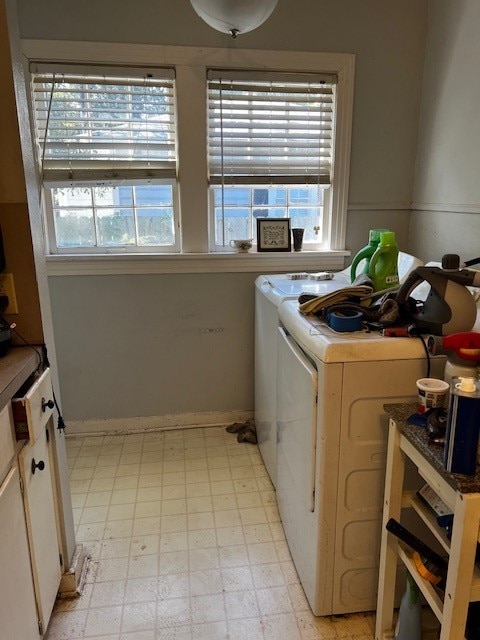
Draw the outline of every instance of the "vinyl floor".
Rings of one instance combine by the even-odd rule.
[[[57,600],[47,634],[47,640],[73,640],[81,638],[112,640],[314,640],[320,639],[373,640],[374,613],[315,618],[310,611],[287,546],[277,507],[275,494],[256,445],[239,442],[221,426],[119,435],[66,438],[77,540],[91,557],[84,592],[77,599]]]

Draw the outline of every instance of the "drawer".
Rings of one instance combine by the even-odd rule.
[[[42,432],[53,412],[53,392],[52,388],[50,370],[46,369],[43,373],[35,378],[33,383],[27,391],[20,397],[13,397],[12,403],[13,416],[17,440],[22,439],[29,439],[32,443],[36,441],[38,437]]]
[[[0,483],[5,475],[6,471],[10,468],[10,464],[15,452],[14,445],[13,424],[12,409],[9,402],[0,413]]]

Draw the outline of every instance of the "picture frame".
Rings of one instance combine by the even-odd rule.
[[[290,218],[257,218],[257,251],[262,252],[291,252],[291,241]]]

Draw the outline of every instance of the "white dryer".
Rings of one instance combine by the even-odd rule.
[[[313,613],[318,616],[372,610],[376,607],[378,565],[388,424],[383,409],[384,402],[414,401],[416,397],[416,380],[427,374],[426,353],[419,338],[386,338],[377,332],[336,333],[314,316],[301,316],[297,301],[284,301],[278,306],[281,325],[278,329],[277,444],[277,501],[286,537],[297,571]],[[434,358],[430,375],[442,377],[445,358]]]

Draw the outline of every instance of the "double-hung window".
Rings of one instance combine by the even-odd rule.
[[[179,251],[177,192],[176,182],[177,166],[174,81],[174,69],[81,67],[77,65],[48,65],[32,64],[33,106],[41,176],[44,188],[50,253],[164,252]]]
[[[107,264],[103,254],[113,254],[108,264],[113,271],[136,269],[183,272],[195,268],[210,270],[262,269],[267,263],[281,269],[291,263],[317,266],[320,252],[324,268],[341,268],[345,252],[354,78],[353,54],[208,48],[76,42],[74,48],[55,41],[23,41],[23,51],[31,70],[32,104],[46,223],[48,262],[53,270],[95,270],[97,264]],[[304,251],[295,255],[250,252],[248,260],[237,260],[229,240],[251,237],[255,244],[258,218],[289,218],[291,227],[304,227]],[[118,260],[114,254],[151,253],[144,260],[139,256]],[[62,259],[62,255],[84,254],[81,260]]]
[[[336,76],[304,73],[297,74],[224,70],[213,70],[208,73],[208,156],[210,195],[210,227],[213,231],[213,244],[216,249],[228,248],[230,240],[237,238],[256,238],[256,218],[290,218],[291,226],[305,228],[304,243],[314,248],[325,246],[328,226],[326,215],[329,210],[329,200],[332,175],[335,122],[335,102]]]

